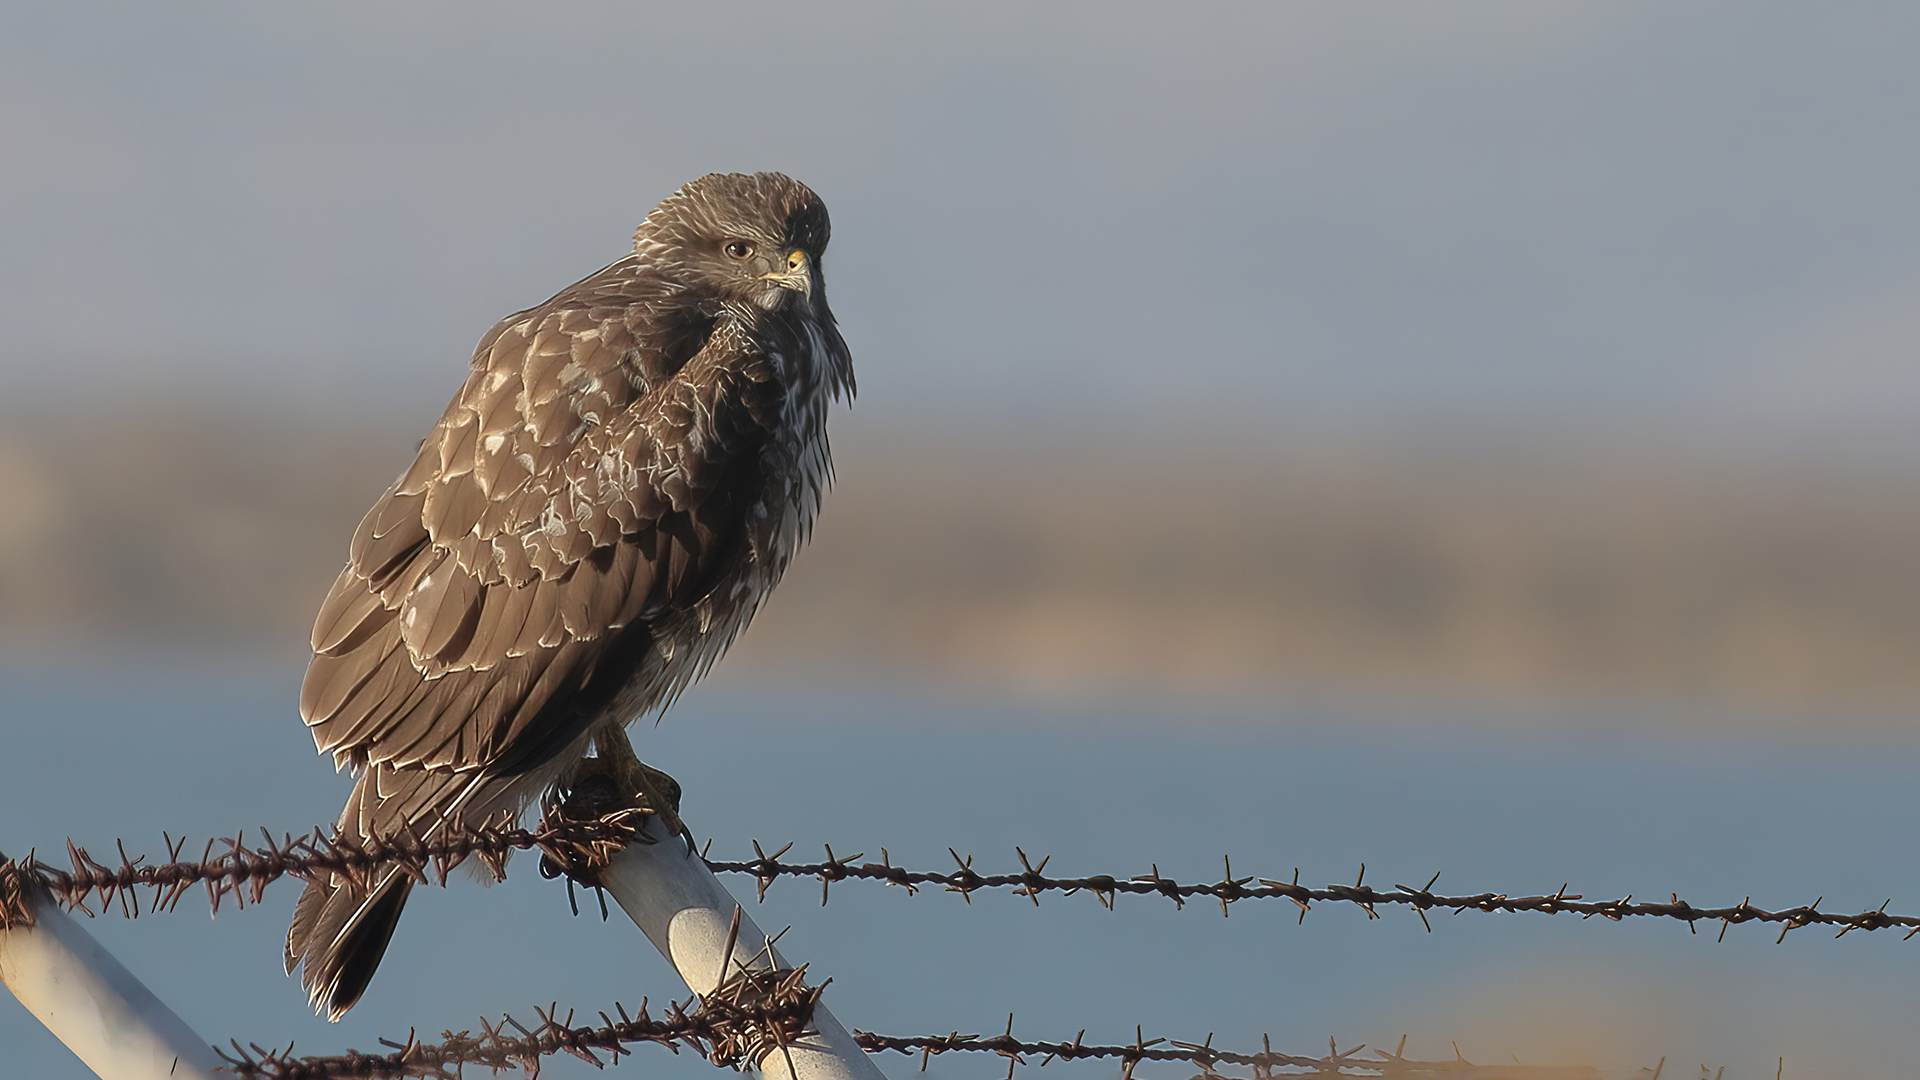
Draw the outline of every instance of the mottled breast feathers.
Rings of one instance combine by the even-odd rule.
[[[316,619],[301,708],[318,746],[342,764],[465,770],[498,763],[550,703],[577,691],[590,680],[613,640],[668,610],[702,619],[719,569],[766,542],[755,524],[766,454],[780,451],[775,436],[788,389],[778,356],[766,349],[765,313],[727,303],[675,306],[672,287],[629,257],[540,305],[505,319],[481,341],[465,385],[424,442],[412,467],[374,504],[351,539],[350,557]]]

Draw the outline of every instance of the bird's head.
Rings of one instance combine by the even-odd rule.
[[[767,172],[751,174],[711,174],[689,182],[656,207],[635,232],[635,253],[697,294],[752,303],[771,312],[799,304],[825,312],[821,259],[829,237],[829,219],[823,203],[808,187],[782,174]]]

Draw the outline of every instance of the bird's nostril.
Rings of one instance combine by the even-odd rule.
[[[801,269],[805,262],[805,257],[803,253],[799,252],[794,252],[790,254],[788,261],[790,270],[797,270]]]

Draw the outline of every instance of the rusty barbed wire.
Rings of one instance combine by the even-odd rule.
[[[479,858],[498,877],[513,851],[542,851],[543,870],[592,884],[591,869],[641,834],[636,827],[650,811],[632,807],[598,818],[569,817],[552,801],[541,823],[531,831],[501,820],[475,825],[454,823],[429,840],[412,831],[355,841],[313,832],[276,841],[266,829],[257,847],[239,837],[208,841],[199,860],[181,859],[187,842],[166,836],[169,861],[150,865],[118,843],[119,865],[107,865],[68,840],[69,870],[42,863],[32,854],[18,863],[0,858],[0,928],[31,918],[22,898],[28,885],[37,885],[66,907],[90,915],[117,906],[129,918],[140,913],[136,889],[152,890],[147,911],[170,911],[196,886],[204,887],[214,912],[228,896],[241,906],[259,902],[267,886],[286,876],[310,881],[320,874],[363,876],[379,865],[400,865],[418,881],[444,884],[450,872],[470,858]],[[1302,886],[1297,868],[1290,880],[1235,875],[1229,857],[1217,882],[1183,882],[1162,876],[1154,863],[1148,875],[1048,877],[1049,856],[1036,861],[1016,846],[1021,872],[987,875],[974,870],[972,858],[948,849],[957,867],[947,872],[915,870],[893,864],[884,847],[879,862],[859,862],[865,855],[836,856],[830,844],[821,863],[782,863],[790,844],[769,855],[755,840],[755,859],[736,861],[705,859],[713,871],[753,876],[760,899],[778,878],[814,878],[821,883],[823,905],[838,881],[873,881],[917,892],[928,885],[959,894],[970,903],[973,892],[1005,889],[1038,905],[1042,894],[1088,892],[1110,909],[1120,894],[1164,897],[1180,908],[1193,899],[1213,900],[1225,915],[1233,904],[1251,900],[1285,899],[1298,907],[1301,922],[1316,903],[1351,904],[1376,920],[1381,906],[1410,907],[1430,933],[1429,911],[1566,914],[1610,919],[1657,918],[1683,921],[1696,933],[1700,922],[1720,922],[1719,938],[1734,924],[1779,924],[1779,942],[1792,930],[1813,926],[1838,927],[1838,937],[1856,930],[1907,929],[1906,939],[1920,933],[1920,917],[1889,913],[1885,907],[1852,913],[1819,911],[1820,902],[1780,910],[1756,907],[1749,896],[1733,907],[1697,907],[1673,893],[1667,902],[1635,902],[1632,893],[1618,900],[1589,900],[1564,885],[1553,894],[1517,895],[1489,892],[1449,895],[1432,892],[1438,873],[1419,889],[1397,884],[1385,891],[1364,884],[1365,863],[1353,885]]]
[[[1054,1060],[1115,1059],[1121,1063],[1121,1077],[1132,1080],[1135,1068],[1143,1062],[1187,1062],[1201,1069],[1192,1080],[1250,1080],[1220,1072],[1221,1064],[1251,1067],[1251,1080],[1284,1080],[1295,1077],[1372,1077],[1396,1080],[1469,1080],[1598,1080],[1599,1073],[1587,1066],[1476,1065],[1457,1055],[1452,1061],[1421,1061],[1405,1057],[1405,1035],[1395,1051],[1373,1050],[1374,1058],[1356,1057],[1367,1048],[1365,1043],[1342,1051],[1331,1037],[1328,1056],[1293,1055],[1272,1051],[1270,1036],[1263,1036],[1260,1052],[1234,1052],[1213,1047],[1211,1033],[1202,1044],[1165,1039],[1146,1039],[1138,1026],[1133,1044],[1085,1044],[1083,1028],[1072,1041],[1024,1041],[1013,1036],[1013,1018],[1010,1014],[1004,1034],[990,1037],[958,1034],[899,1037],[860,1031],[852,1032],[862,1049],[870,1053],[894,1051],[907,1055],[920,1053],[923,1072],[929,1057],[950,1052],[990,1052],[1008,1060],[1008,1080],[1029,1056],[1043,1055],[1041,1067]],[[1275,1069],[1296,1069],[1304,1071],[1279,1072]]]
[[[421,1042],[412,1031],[404,1042],[382,1039],[389,1053],[295,1057],[290,1044],[284,1051],[231,1041],[232,1053],[215,1048],[226,1063],[224,1071],[255,1080],[381,1080],[404,1077],[456,1078],[468,1064],[492,1070],[522,1069],[537,1077],[539,1058],[565,1052],[600,1067],[632,1052],[631,1046],[651,1043],[673,1050],[690,1049],[718,1066],[731,1067],[755,1063],[805,1037],[813,1010],[825,986],[809,987],[804,969],[744,969],[689,1010],[692,1001],[670,1004],[661,1019],[650,1017],[646,998],[633,1017],[617,1002],[613,1008],[619,1020],[600,1010],[601,1025],[573,1026],[573,1011],[561,1017],[557,1004],[534,1008],[539,1020],[530,1027],[505,1014],[497,1024],[480,1019],[481,1033],[446,1031],[439,1042]]]
[[[937,885],[970,901],[972,892],[1006,888],[1038,905],[1043,892],[1090,892],[1110,911],[1118,894],[1161,895],[1182,908],[1189,899],[1204,897],[1218,902],[1224,917],[1232,903],[1258,899],[1286,899],[1297,905],[1302,923],[1314,903],[1332,902],[1356,905],[1374,920],[1380,905],[1411,906],[1431,933],[1427,910],[1563,913],[1621,921],[1639,916],[1685,921],[1693,931],[1699,921],[1720,922],[1722,939],[1727,926],[1746,922],[1781,923],[1780,941],[1792,930],[1814,925],[1840,926],[1838,937],[1857,929],[1908,928],[1903,940],[1920,933],[1920,917],[1887,913],[1885,907],[1850,914],[1817,910],[1824,897],[1801,907],[1773,910],[1752,906],[1750,895],[1734,907],[1697,908],[1671,893],[1669,902],[1634,903],[1632,893],[1619,900],[1587,901],[1581,894],[1569,893],[1567,883],[1551,895],[1513,896],[1499,892],[1452,896],[1431,893],[1439,873],[1418,889],[1396,884],[1385,893],[1363,884],[1367,865],[1362,864],[1354,885],[1302,886],[1297,867],[1290,881],[1234,875],[1229,857],[1223,857],[1224,877],[1216,883],[1184,883],[1161,876],[1155,863],[1150,873],[1125,878],[1109,875],[1054,879],[1043,874],[1050,855],[1035,863],[1020,847],[1015,849],[1023,872],[983,876],[972,868],[972,858],[948,849],[958,868],[950,873],[914,871],[893,865],[885,848],[880,863],[853,864],[864,854],[836,857],[827,845],[825,862],[792,865],[778,861],[791,844],[768,856],[755,840],[756,859],[734,862],[707,860],[711,870],[753,875],[762,900],[771,882],[782,877],[812,877],[821,881],[823,906],[834,881],[867,880],[905,887],[911,895],[926,885]]]
[[[292,1052],[233,1042],[234,1053],[221,1052],[228,1072],[256,1080],[386,1080],[403,1077],[457,1078],[468,1064],[498,1072],[517,1067],[537,1076],[539,1058],[565,1052],[601,1067],[644,1044],[690,1049],[718,1065],[737,1067],[796,1043],[807,1035],[805,1024],[824,987],[806,988],[803,969],[754,972],[702,1000],[698,1009],[688,1012],[687,1003],[671,1003],[660,1020],[649,1017],[645,999],[635,1018],[616,1002],[617,1021],[602,1010],[599,1025],[572,1026],[573,1012],[562,1018],[556,1005],[534,1009],[540,1021],[530,1026],[504,1015],[498,1024],[480,1020],[482,1034],[446,1031],[439,1042],[422,1042],[411,1032],[404,1042],[382,1039],[389,1053],[296,1057]],[[1007,1060],[1007,1080],[1036,1056],[1040,1067],[1057,1060],[1115,1059],[1125,1080],[1144,1062],[1183,1062],[1199,1068],[1192,1080],[1289,1080],[1293,1078],[1373,1078],[1377,1080],[1598,1080],[1599,1073],[1586,1066],[1481,1065],[1463,1059],[1424,1061],[1406,1057],[1404,1035],[1395,1051],[1378,1050],[1363,1058],[1364,1044],[1342,1051],[1331,1038],[1327,1056],[1276,1053],[1265,1035],[1259,1052],[1237,1052],[1213,1047],[1211,1034],[1201,1043],[1145,1038],[1140,1028],[1129,1044],[1089,1044],[1082,1029],[1072,1041],[1025,1041],[1014,1036],[1011,1015],[1004,1034],[986,1037],[976,1034],[893,1036],[855,1030],[852,1037],[865,1052],[919,1055],[923,1072],[930,1057],[951,1053],[990,1053]],[[1239,1066],[1251,1072],[1235,1076],[1221,1066]]]
[[[0,929],[8,929],[17,926],[32,926],[35,921],[34,917],[33,878],[19,865],[0,854]]]
[[[116,908],[131,918],[140,914],[139,889],[151,890],[147,911],[172,911],[195,886],[204,886],[215,913],[228,896],[239,906],[260,901],[266,888],[283,877],[364,876],[380,865],[400,865],[418,881],[442,883],[468,858],[479,858],[499,877],[512,851],[541,850],[543,871],[592,884],[594,870],[640,833],[647,810],[629,807],[598,817],[567,812],[566,804],[550,801],[539,827],[527,831],[504,819],[472,826],[456,822],[429,840],[412,831],[355,841],[313,832],[276,841],[264,828],[258,847],[236,838],[208,841],[200,860],[181,859],[187,843],[164,834],[170,861],[151,865],[118,842],[119,866],[110,866],[68,841],[69,871],[38,861],[0,859],[0,929],[30,923],[35,890],[88,915]],[[389,1053],[304,1057],[235,1040],[225,1068],[238,1076],[277,1080],[460,1076],[466,1064],[498,1071],[516,1067],[537,1074],[539,1058],[565,1051],[599,1066],[643,1042],[688,1049],[722,1066],[755,1061],[800,1039],[823,987],[807,987],[803,969],[747,971],[743,971],[692,1010],[675,1003],[656,1021],[643,998],[637,1019],[616,1003],[617,1020],[601,1011],[601,1024],[576,1027],[551,1004],[531,1027],[505,1015],[497,1025],[481,1020],[481,1034],[446,1031],[438,1043],[382,1040]],[[1234,875],[1228,859],[1220,882],[1183,883],[1159,874],[1054,878],[1018,847],[1021,873],[989,875],[949,848],[957,868],[945,873],[896,867],[884,848],[879,863],[858,863],[864,855],[838,856],[826,845],[823,863],[782,863],[791,843],[770,855],[755,841],[755,859],[735,862],[704,859],[714,871],[751,875],[761,899],[779,877],[819,879],[825,904],[833,882],[864,880],[905,887],[911,895],[929,885],[960,894],[969,904],[974,891],[1006,889],[1039,905],[1041,893],[1089,891],[1109,910],[1120,894],[1162,895],[1179,906],[1202,896],[1218,902],[1224,915],[1241,900],[1283,898],[1295,903],[1303,920],[1315,902],[1356,904],[1373,920],[1384,903],[1411,906],[1431,931],[1427,909],[1569,913],[1623,920],[1637,915],[1723,923],[1782,922],[1782,933],[1808,925],[1840,925],[1842,931],[1901,926],[1920,934],[1920,918],[1876,910],[1852,915],[1818,911],[1818,903],[1774,912],[1752,906],[1698,909],[1675,897],[1666,904],[1586,900],[1563,887],[1551,896],[1446,896],[1430,892],[1438,874],[1418,890],[1396,885],[1390,893],[1364,885],[1365,866],[1354,884],[1311,888],[1297,882]],[[956,1052],[994,1053],[1008,1060],[1008,1080],[1029,1060],[1115,1059],[1128,1080],[1141,1062],[1185,1062],[1199,1067],[1192,1080],[1285,1080],[1292,1077],[1373,1077],[1385,1080],[1588,1080],[1598,1075],[1586,1067],[1491,1065],[1406,1058],[1403,1049],[1357,1058],[1365,1045],[1319,1057],[1272,1052],[1237,1053],[1199,1044],[1137,1036],[1132,1044],[1088,1045],[1082,1030],[1071,1042],[1016,1040],[1010,1019],[1004,1034],[897,1036],[854,1032],[866,1052],[920,1053],[923,1070],[930,1056]],[[1228,1075],[1222,1065],[1251,1068],[1251,1075]]]
[[[634,807],[589,820],[561,818],[550,801],[547,815],[534,831],[519,827],[505,816],[472,826],[455,820],[429,839],[413,828],[363,839],[324,835],[317,826],[305,836],[286,835],[278,841],[263,827],[257,847],[246,842],[243,835],[208,840],[199,859],[182,859],[188,841],[163,833],[169,861],[149,865],[143,856],[129,856],[124,841],[116,841],[119,865],[107,865],[69,839],[65,847],[71,870],[41,862],[33,851],[17,862],[0,856],[0,930],[33,923],[28,890],[37,886],[68,909],[91,915],[118,907],[125,917],[138,917],[142,909],[135,890],[150,890],[147,912],[173,911],[188,893],[203,886],[214,914],[229,896],[239,908],[260,901],[269,885],[288,876],[307,882],[328,874],[362,882],[378,867],[399,866],[418,882],[444,885],[453,869],[476,857],[497,877],[504,880],[506,860],[516,851],[537,850],[560,867],[587,867],[601,863],[632,840],[651,843],[637,828],[651,810]]]

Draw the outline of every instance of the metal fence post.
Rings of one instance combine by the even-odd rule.
[[[213,1049],[74,920],[44,896],[28,893],[34,922],[0,931],[0,980],[23,1005],[103,1080],[214,1080],[221,1063]]]
[[[708,994],[741,965],[760,968],[789,966],[703,861],[677,837],[665,836],[657,819],[649,817],[644,824],[648,835],[659,843],[629,843],[597,876],[607,891],[697,994]],[[883,1073],[822,1002],[812,1013],[813,1034],[769,1054],[758,1064],[763,1074],[775,1080],[886,1080]],[[731,956],[726,951],[736,912],[740,916]]]

